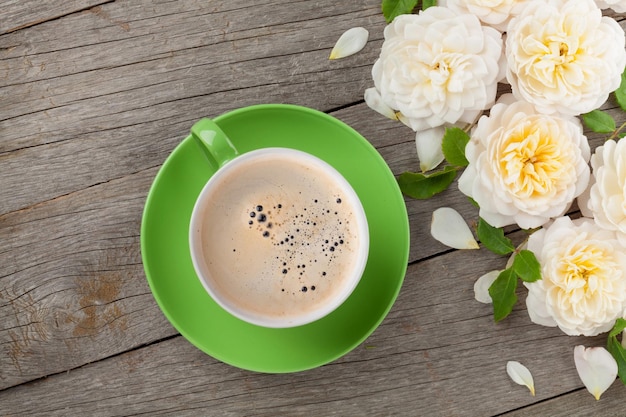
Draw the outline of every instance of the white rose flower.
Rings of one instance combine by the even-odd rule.
[[[533,105],[522,101],[515,102],[511,94],[506,94],[492,108],[489,116],[482,116],[471,134],[471,139],[465,150],[469,164],[458,181],[459,190],[475,200],[480,207],[480,216],[494,227],[501,227],[516,223],[524,229],[539,227],[551,219],[563,215],[574,199],[586,189],[590,175],[588,163],[591,154],[587,139],[583,134],[580,122],[574,117],[547,115],[537,112]]]
[[[579,198],[578,202],[584,214],[592,216],[600,227],[617,232],[618,239],[626,248],[626,140],[615,141],[609,139],[604,145],[597,148],[591,158],[591,164],[593,171],[592,184],[588,192]]]
[[[380,56],[373,66],[372,73],[376,89],[380,92],[383,102],[391,108],[400,112],[399,119],[417,131],[459,122],[472,123],[479,113],[494,104],[498,78],[500,72],[499,61],[502,55],[502,45],[501,34],[493,28],[483,27],[475,16],[467,14],[460,15],[444,7],[431,7],[417,15],[411,14],[398,16],[384,30],[384,40]]]
[[[597,5],[600,9],[606,9],[610,8],[614,10],[615,12],[622,13],[626,12],[626,0],[595,0],[595,1]]]
[[[529,289],[526,301],[529,316],[534,323],[549,326],[558,326],[565,334],[592,336],[605,332],[611,329],[616,319],[622,316],[626,303],[626,248],[619,243],[614,232],[599,228],[592,219],[584,218],[573,221],[567,217],[562,217],[555,220],[550,226],[531,235],[528,241],[528,249],[534,253],[541,266],[542,279],[532,283],[523,283]]]
[[[447,7],[458,13],[470,13],[475,15],[486,25],[493,27],[502,32],[506,31],[508,23],[512,17],[520,14],[525,5],[532,0],[439,0],[438,5]]]
[[[614,19],[604,16],[593,0],[535,0],[527,4],[519,16],[513,18],[508,26],[506,43],[507,77],[516,98],[535,104],[538,110],[545,113],[558,113],[570,115],[579,115],[597,108],[607,100],[609,93],[619,87],[626,60],[624,31]]]

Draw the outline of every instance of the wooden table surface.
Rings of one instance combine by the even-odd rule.
[[[260,103],[293,103],[324,111],[351,125],[376,147],[395,175],[419,168],[412,131],[371,111],[363,102],[363,91],[372,85],[371,68],[380,51],[384,26],[379,0],[354,1],[74,0],[61,1],[1,0],[0,5],[0,415],[59,416],[107,415],[322,416],[625,416],[626,388],[617,380],[598,402],[588,393],[577,376],[573,360],[574,345],[603,346],[606,338],[567,337],[560,330],[531,324],[524,306],[525,288],[518,289],[520,301],[509,318],[495,325],[490,306],[474,301],[473,282],[486,271],[503,267],[504,259],[486,251],[451,251],[429,236],[431,211],[442,206],[454,207],[471,222],[477,219],[476,210],[455,187],[428,201],[406,200],[411,232],[410,264],[399,296],[387,317],[366,341],[341,358],[316,369],[290,374],[264,374],[241,370],[219,362],[193,346],[173,328],[155,302],[144,275],[140,250],[140,224],[148,190],[163,162],[197,119]],[[339,34],[356,25],[370,30],[370,41],[359,54],[334,62],[326,59]],[[534,373],[537,396],[510,380],[504,368],[508,360],[520,360]],[[603,108],[624,122],[624,116],[611,99]],[[510,237],[519,243],[523,232],[511,230]],[[594,148],[603,138],[588,134]]]

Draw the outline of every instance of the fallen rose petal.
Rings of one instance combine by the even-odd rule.
[[[589,392],[598,400],[601,396],[611,385],[617,377],[618,367],[614,358],[605,348],[601,347],[586,348],[581,345],[575,347],[574,354],[575,365],[581,380]]]
[[[416,141],[417,155],[420,162],[420,168],[422,172],[425,172],[433,169],[439,165],[444,159],[442,148],[442,142],[445,131],[445,127],[441,126],[416,132]]]
[[[329,58],[331,60],[343,58],[354,54],[360,51],[366,44],[370,33],[364,27],[355,27],[348,30],[341,35],[331,52]]]
[[[394,120],[398,120],[398,116],[396,112],[390,107],[382,101],[382,97],[376,88],[372,87],[365,90],[364,95],[364,99],[367,105],[373,110],[390,119]]]
[[[474,238],[468,225],[459,213],[454,209],[447,207],[443,207],[433,211],[431,226],[431,235],[437,240],[447,246],[458,249],[479,249],[479,245]]]
[[[483,275],[475,282],[474,287],[475,299],[480,302],[486,304],[492,304],[492,299],[488,291],[490,287],[497,278],[502,271],[503,270],[495,270],[487,273]]]
[[[515,361],[508,361],[506,367],[507,373],[513,381],[520,385],[524,385],[527,386],[533,396],[535,395],[535,390],[534,383],[532,375],[528,369],[523,365],[519,362]]]

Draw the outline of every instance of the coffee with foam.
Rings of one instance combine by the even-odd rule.
[[[335,171],[322,161],[298,151],[286,150],[276,153],[270,149],[239,157],[232,166],[227,165],[212,179],[213,183],[200,199],[193,213],[199,220],[192,223],[191,244],[202,249],[195,255],[194,264],[204,278],[203,283],[207,289],[222,306],[251,322],[272,327],[285,327],[276,323],[302,324],[322,316],[346,299],[358,281],[365,265],[368,243],[367,225],[361,204],[349,184]]]

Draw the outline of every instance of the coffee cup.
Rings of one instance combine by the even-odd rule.
[[[295,149],[274,147],[258,149],[240,154],[224,132],[211,119],[202,119],[193,125],[191,132],[210,162],[218,168],[202,189],[193,208],[189,231],[190,252],[195,272],[203,286],[215,302],[232,315],[251,324],[273,328],[283,328],[305,325],[329,315],[347,299],[358,284],[366,266],[369,249],[369,235],[366,215],[358,196],[349,183],[335,168],[314,155]]]

